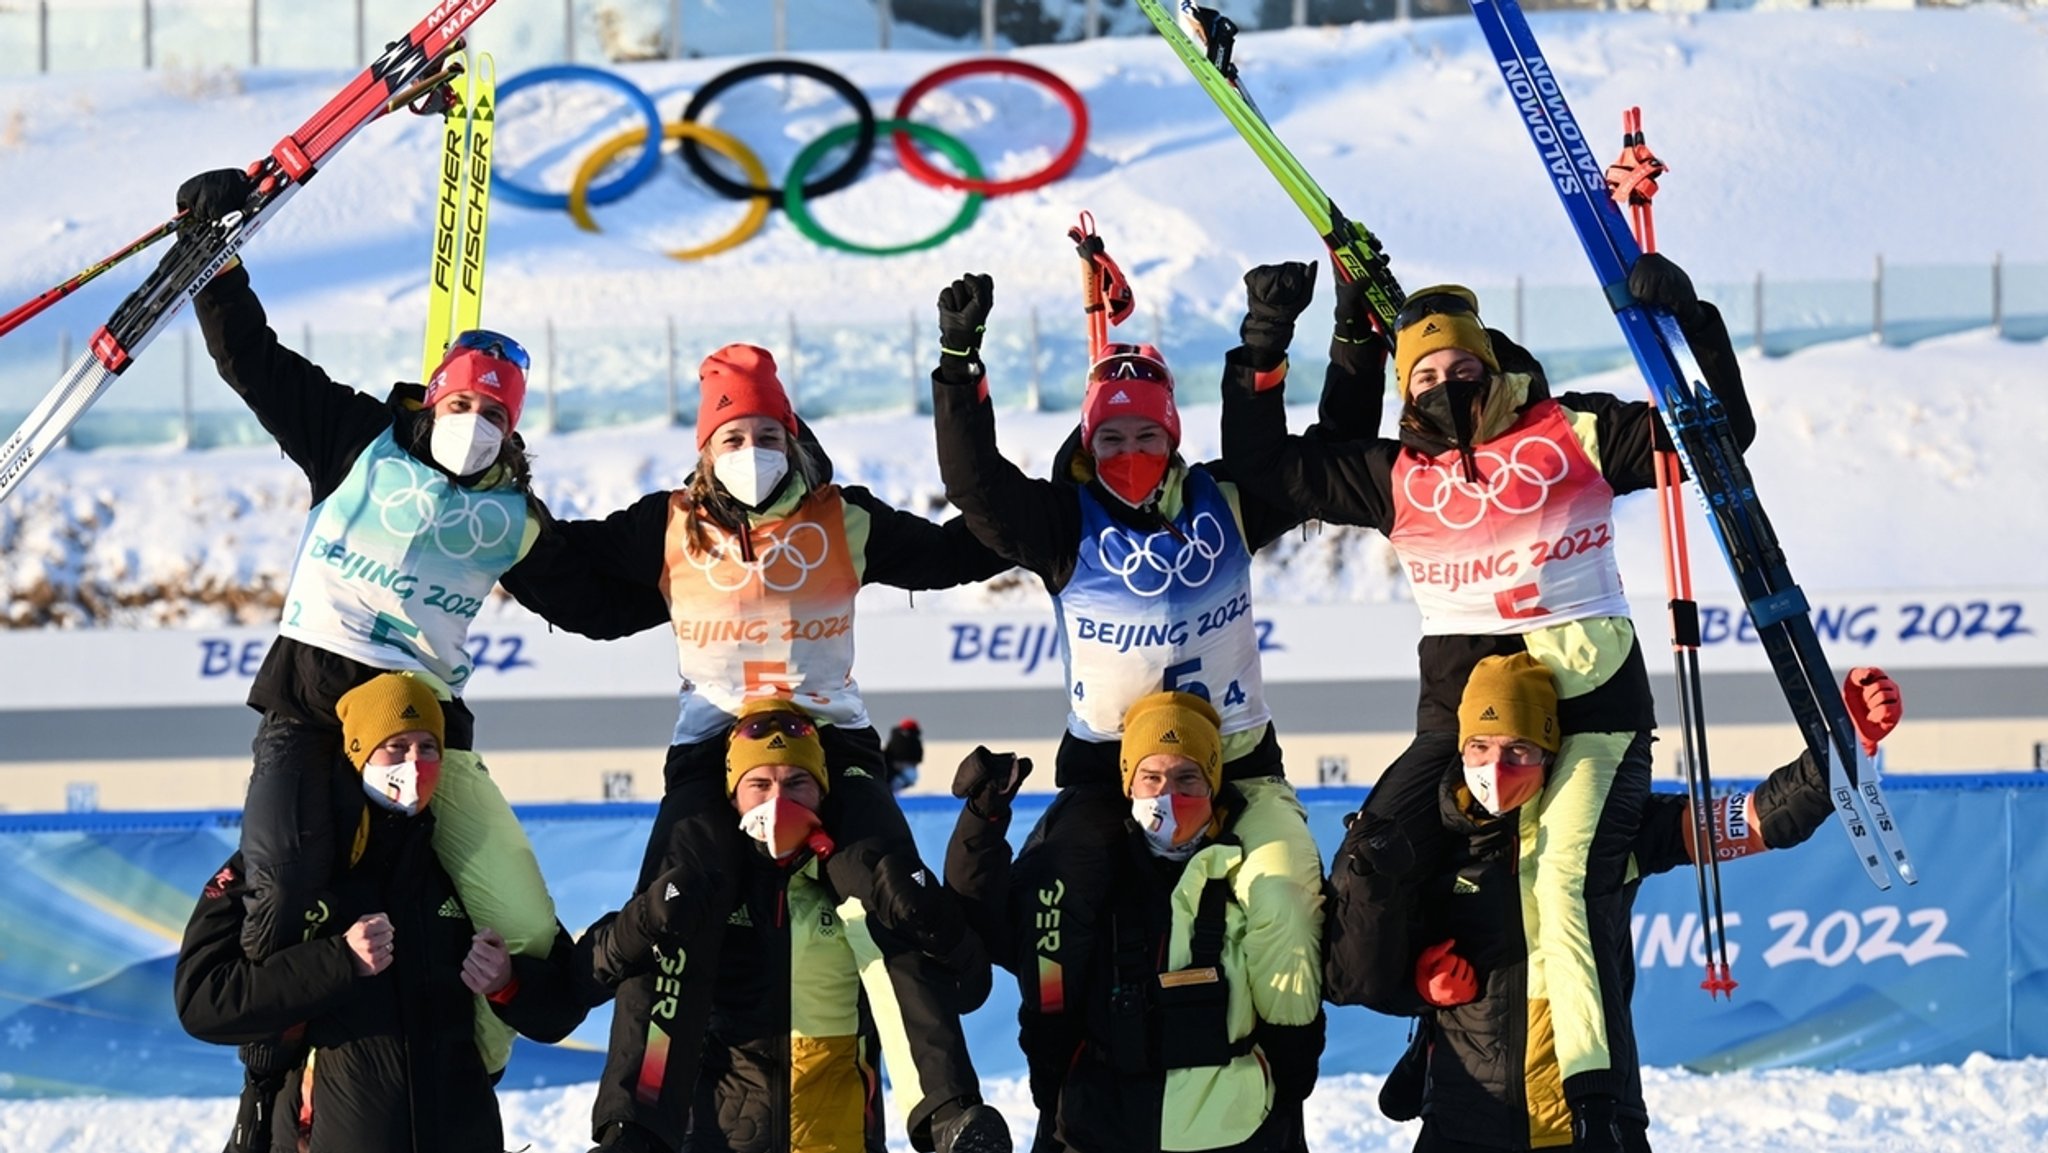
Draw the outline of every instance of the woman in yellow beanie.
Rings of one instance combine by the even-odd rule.
[[[1603,394],[1550,394],[1539,365],[1498,331],[1484,327],[1476,294],[1457,285],[1415,291],[1396,317],[1393,352],[1402,407],[1396,436],[1333,444],[1287,433],[1282,385],[1246,374],[1225,376],[1223,436],[1225,460],[1259,493],[1316,520],[1373,527],[1387,534],[1423,617],[1417,738],[1383,775],[1338,855],[1333,884],[1339,900],[1364,865],[1360,851],[1392,826],[1413,841],[1426,867],[1446,850],[1434,812],[1437,775],[1458,747],[1457,705],[1471,670],[1484,656],[1528,653],[1556,679],[1562,743],[1539,805],[1546,831],[1535,858],[1535,899],[1558,932],[1542,938],[1566,1092],[1575,1102],[1610,1092],[1617,1081],[1610,1044],[1632,1035],[1626,999],[1613,971],[1595,962],[1629,926],[1615,911],[1623,899],[1627,851],[1649,794],[1651,734],[1656,723],[1649,683],[1615,561],[1613,499],[1655,486],[1654,449],[1666,439],[1653,407]],[[1713,305],[1698,301],[1685,274],[1664,257],[1648,253],[1631,270],[1630,293],[1677,316],[1742,447],[1754,438],[1755,428],[1728,333]],[[1372,996],[1334,963],[1327,974],[1330,999],[1346,1003]],[[1358,379],[1356,388],[1377,394],[1383,379],[1376,373]],[[1329,927],[1333,943],[1354,929],[1337,919]]]
[[[1322,1040],[1319,1027],[1274,1024],[1263,1015],[1257,988],[1291,978],[1289,968],[1271,965],[1238,880],[1252,851],[1237,834],[1246,799],[1225,777],[1220,715],[1206,699],[1180,691],[1141,696],[1125,713],[1119,756],[1125,812],[1117,849],[1104,863],[1107,899],[1084,924],[1062,911],[1057,930],[1091,932],[1104,944],[1088,953],[1091,972],[1074,975],[1076,1028],[1050,1082],[1033,1089],[1053,1106],[1040,1121],[1040,1147],[1095,1153],[1166,1149],[1274,1152],[1300,1147],[1298,1102],[1314,1088]],[[947,856],[947,884],[963,894],[976,924],[1006,924],[1045,912],[1036,881],[1013,866],[1004,830],[971,809],[963,809]]]

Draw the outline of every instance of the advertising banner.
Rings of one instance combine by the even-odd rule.
[[[1733,863],[1722,871],[1737,987],[1732,1001],[1710,999],[1700,988],[1699,917],[1693,879],[1685,870],[1645,881],[1635,908],[1636,1027],[1645,1063],[1710,1070],[1797,1065],[1868,1070],[1914,1063],[1955,1062],[1978,1050],[1999,1057],[2048,1055],[2048,927],[2030,915],[2048,896],[2048,842],[2031,834],[2048,819],[2048,779],[2013,776],[1892,781],[1891,798],[1924,880],[1881,893],[1863,879],[1839,830],[1824,826],[1805,847]],[[176,1023],[171,975],[182,929],[200,889],[235,849],[238,832],[233,813],[0,817],[0,1095],[233,1095],[240,1079],[233,1050],[194,1042]],[[653,806],[620,804],[533,808],[520,811],[566,924],[575,932],[626,896],[637,867]],[[1403,1048],[1408,1022],[1347,1007],[1332,1010],[1325,1073],[1385,1073]],[[600,1009],[561,1046],[520,1045],[503,1085],[515,1089],[596,1078],[609,1015]],[[968,1021],[970,1041],[984,1076],[1019,1076],[1014,987],[999,978],[995,997]],[[927,860],[940,861],[958,809],[951,799],[917,799],[905,805]],[[1334,850],[1358,789],[1303,791],[1317,842]],[[1018,841],[1042,812],[1043,799],[1026,795],[1013,830]]]

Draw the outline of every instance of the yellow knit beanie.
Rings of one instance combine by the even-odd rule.
[[[1220,716],[1208,701],[1186,692],[1159,692],[1141,698],[1130,706],[1124,717],[1120,764],[1124,794],[1130,795],[1137,766],[1145,757],[1166,752],[1187,757],[1199,765],[1214,795],[1222,786]]]
[[[1558,715],[1558,698],[1554,677],[1540,661],[1526,653],[1485,657],[1475,666],[1468,681],[1458,710],[1460,746],[1476,736],[1507,736],[1532,742],[1552,754],[1560,750],[1562,735]]]
[[[335,708],[342,727],[344,753],[359,773],[368,762],[376,747],[396,734],[411,731],[426,731],[445,747],[445,720],[440,702],[426,682],[409,673],[386,672],[341,695]]]
[[[1454,307],[1426,310],[1395,331],[1395,359],[1399,392],[1404,403],[1411,398],[1409,377],[1415,363],[1431,353],[1450,348],[1462,349],[1479,358],[1491,372],[1499,372],[1499,365],[1491,340],[1479,318],[1477,297],[1471,290],[1459,285],[1437,285],[1409,294],[1407,300],[1424,305],[1430,296],[1447,296],[1461,300],[1470,306],[1468,310],[1459,310]]]
[[[735,793],[741,779],[749,770],[766,765],[794,765],[814,776],[822,793],[830,789],[825,756],[814,719],[797,705],[775,697],[750,702],[739,710],[728,740],[726,755],[726,790],[728,797]]]

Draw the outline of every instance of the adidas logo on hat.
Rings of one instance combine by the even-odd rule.
[[[781,733],[776,733],[769,741],[766,747],[772,749],[783,749],[787,747],[787,743]]]
[[[1496,721],[1500,719],[1494,706],[1488,705],[1479,718],[1482,721]]]
[[[1176,744],[1181,743],[1175,730],[1169,729],[1159,737],[1160,744]]]
[[[419,719],[419,714],[413,705],[408,703],[400,715],[400,719],[409,720],[415,720]]]
[[[1124,390],[1120,389],[1110,397],[1106,403],[1111,404],[1127,404],[1132,403],[1127,393]]]
[[[722,410],[732,406],[734,402],[729,394],[722,394],[719,400],[715,406],[715,410]]]
[[[1421,335],[1426,336],[1440,332],[1440,327],[1436,321],[1432,320],[1428,322]]]
[[[485,372],[479,379],[477,383],[495,388],[499,386],[499,380],[494,370]]]
[[[448,918],[460,919],[464,917],[465,913],[455,897],[450,896],[443,902],[438,911],[438,916]]]

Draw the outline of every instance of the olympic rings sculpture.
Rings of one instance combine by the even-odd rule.
[[[549,83],[592,82],[622,93],[647,125],[605,140],[581,162],[568,190],[558,193],[521,185],[497,171],[492,176],[495,193],[513,203],[532,208],[565,210],[586,231],[601,231],[589,208],[618,201],[643,185],[658,169],[662,140],[678,139],[680,157],[702,183],[721,196],[748,202],[747,212],[731,231],[707,243],[666,253],[675,260],[698,260],[738,246],[759,232],[774,208],[782,206],[799,232],[820,246],[867,255],[894,255],[936,247],[973,224],[983,199],[1042,188],[1073,171],[1084,152],[1090,123],[1085,101],[1071,85],[1047,69],[1018,60],[992,58],[963,61],[937,69],[906,88],[890,118],[878,118],[866,97],[845,76],[815,63],[793,60],[766,60],[740,65],[714,77],[694,93],[679,121],[663,122],[651,96],[623,76],[593,67],[567,64],[536,68],[505,81],[498,88],[499,104],[514,93]],[[1067,110],[1073,126],[1068,140],[1045,167],[1007,180],[990,179],[964,141],[908,117],[931,91],[976,74],[1017,77],[1044,87]],[[892,245],[865,245],[830,234],[808,209],[811,201],[856,183],[872,155],[877,134],[887,131],[904,171],[926,185],[967,194],[958,214],[930,237]],[[697,121],[719,96],[742,83],[774,74],[799,76],[825,85],[850,106],[855,119],[831,130],[799,151],[780,186],[772,183],[759,157],[735,136]],[[621,154],[637,146],[641,152],[625,170],[601,183],[596,178]],[[704,152],[719,153],[739,168],[745,184],[716,169]],[[851,151],[831,169],[811,177],[830,151],[851,142]],[[942,154],[959,172],[938,168],[918,146]]]

